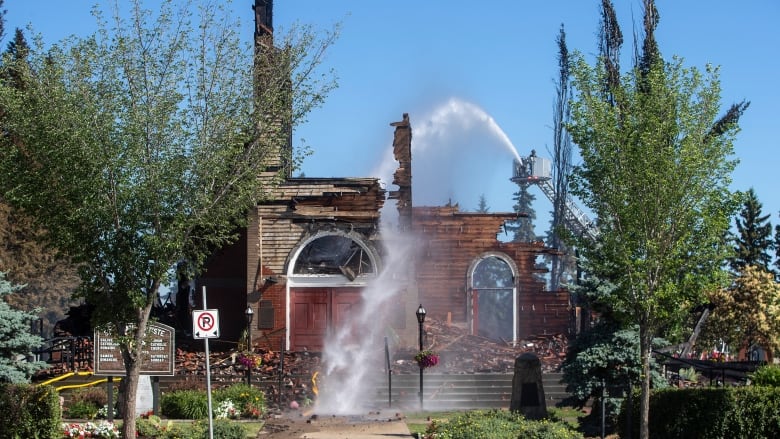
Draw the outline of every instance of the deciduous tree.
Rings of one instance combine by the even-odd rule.
[[[706,323],[705,329],[709,342],[721,340],[734,349],[747,348],[755,344],[775,352],[780,348],[780,285],[775,280],[774,275],[763,267],[754,265],[748,265],[743,267],[732,285],[727,288],[715,289],[707,295],[714,308]]]
[[[6,56],[0,68],[0,122],[4,134],[0,151],[0,187],[9,203],[27,212],[47,234],[48,241],[78,264],[82,281],[79,294],[95,307],[93,323],[115,329],[126,368],[123,437],[135,437],[135,395],[139,374],[139,356],[151,310],[172,266],[184,259],[196,271],[213,250],[233,242],[250,209],[266,195],[272,183],[292,174],[290,167],[270,166],[287,147],[291,127],[323,100],[334,84],[331,75],[318,69],[324,50],[331,44],[335,33],[319,34],[306,27],[293,28],[278,44],[279,49],[253,50],[252,44],[243,43],[237,32],[240,27],[228,11],[212,2],[201,6],[165,1],[148,10],[137,0],[124,12],[117,1],[111,24],[97,10],[98,32],[83,38],[71,38],[45,49],[39,41],[23,56]],[[261,174],[277,178],[260,179]]]
[[[566,282],[565,275],[567,271],[571,276],[576,270],[576,262],[574,258],[574,248],[566,244],[562,237],[565,227],[565,218],[569,196],[568,189],[572,163],[572,145],[570,135],[566,128],[570,118],[571,83],[569,55],[564,27],[561,26],[556,42],[558,46],[558,61],[559,73],[556,83],[556,95],[553,110],[553,185],[555,193],[552,216],[551,227],[547,242],[549,246],[558,250],[558,254],[552,255],[552,260],[550,276],[550,290],[557,290],[562,282]]]
[[[570,129],[573,141],[579,146],[583,164],[575,168],[572,178],[572,191],[597,215],[600,232],[597,244],[580,239],[577,243],[595,271],[594,276],[611,281],[616,288],[613,304],[617,316],[639,328],[642,386],[640,412],[641,439],[648,439],[651,342],[656,333],[670,322],[680,321],[686,306],[700,301],[704,292],[723,281],[722,266],[727,253],[724,237],[736,205],[735,198],[728,188],[734,166],[732,142],[737,130],[737,120],[746,104],[736,105],[736,118],[717,118],[720,107],[720,88],[716,69],[708,66],[704,72],[684,67],[681,59],[664,60],[654,40],[654,31],[658,22],[658,13],[653,2],[646,0],[644,4],[644,40],[633,69],[615,79],[611,64],[603,58],[591,66],[578,54],[573,69],[575,92]]]

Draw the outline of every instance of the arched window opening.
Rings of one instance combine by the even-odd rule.
[[[476,334],[497,341],[515,341],[516,329],[516,319],[514,278],[512,267],[504,260],[496,256],[490,256],[482,259],[475,267],[472,276],[472,286],[475,327]]]
[[[326,235],[313,240],[306,245],[296,259],[293,271],[295,275],[335,275],[342,274],[351,279],[363,274],[369,274],[374,272],[373,264],[363,248],[351,238],[340,235]]]

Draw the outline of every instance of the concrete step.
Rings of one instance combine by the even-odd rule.
[[[512,374],[478,374],[460,375],[432,374],[424,373],[423,378],[423,402],[426,410],[484,408],[508,408],[511,402],[512,382]],[[376,379],[376,392],[373,399],[376,404],[399,408],[410,407],[419,407],[419,375],[393,375],[389,384],[387,377]],[[542,380],[548,407],[554,406],[570,396],[561,382],[562,374],[543,374]]]

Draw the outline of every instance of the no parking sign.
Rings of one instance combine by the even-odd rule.
[[[214,309],[206,309],[204,310],[193,310],[193,337],[197,339],[212,338],[219,338],[219,323],[218,310]]]

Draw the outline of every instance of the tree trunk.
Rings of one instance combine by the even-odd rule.
[[[123,413],[122,438],[136,438],[135,414],[136,408],[136,397],[139,378],[140,362],[133,360],[132,366],[126,369],[127,375],[125,378],[126,382],[122,405],[124,409]]]
[[[136,398],[141,365],[141,351],[145,337],[153,301],[149,301],[149,305],[142,308],[137,309],[137,320],[138,324],[134,331],[133,335],[134,343],[132,352],[127,351],[127,346],[122,346],[126,372],[126,383],[123,404],[124,409],[123,413],[122,438],[136,438]]]
[[[651,378],[650,367],[650,356],[652,335],[646,324],[640,324],[639,332],[640,340],[640,352],[642,372],[641,378],[640,413],[640,439],[649,439],[649,406]]]

